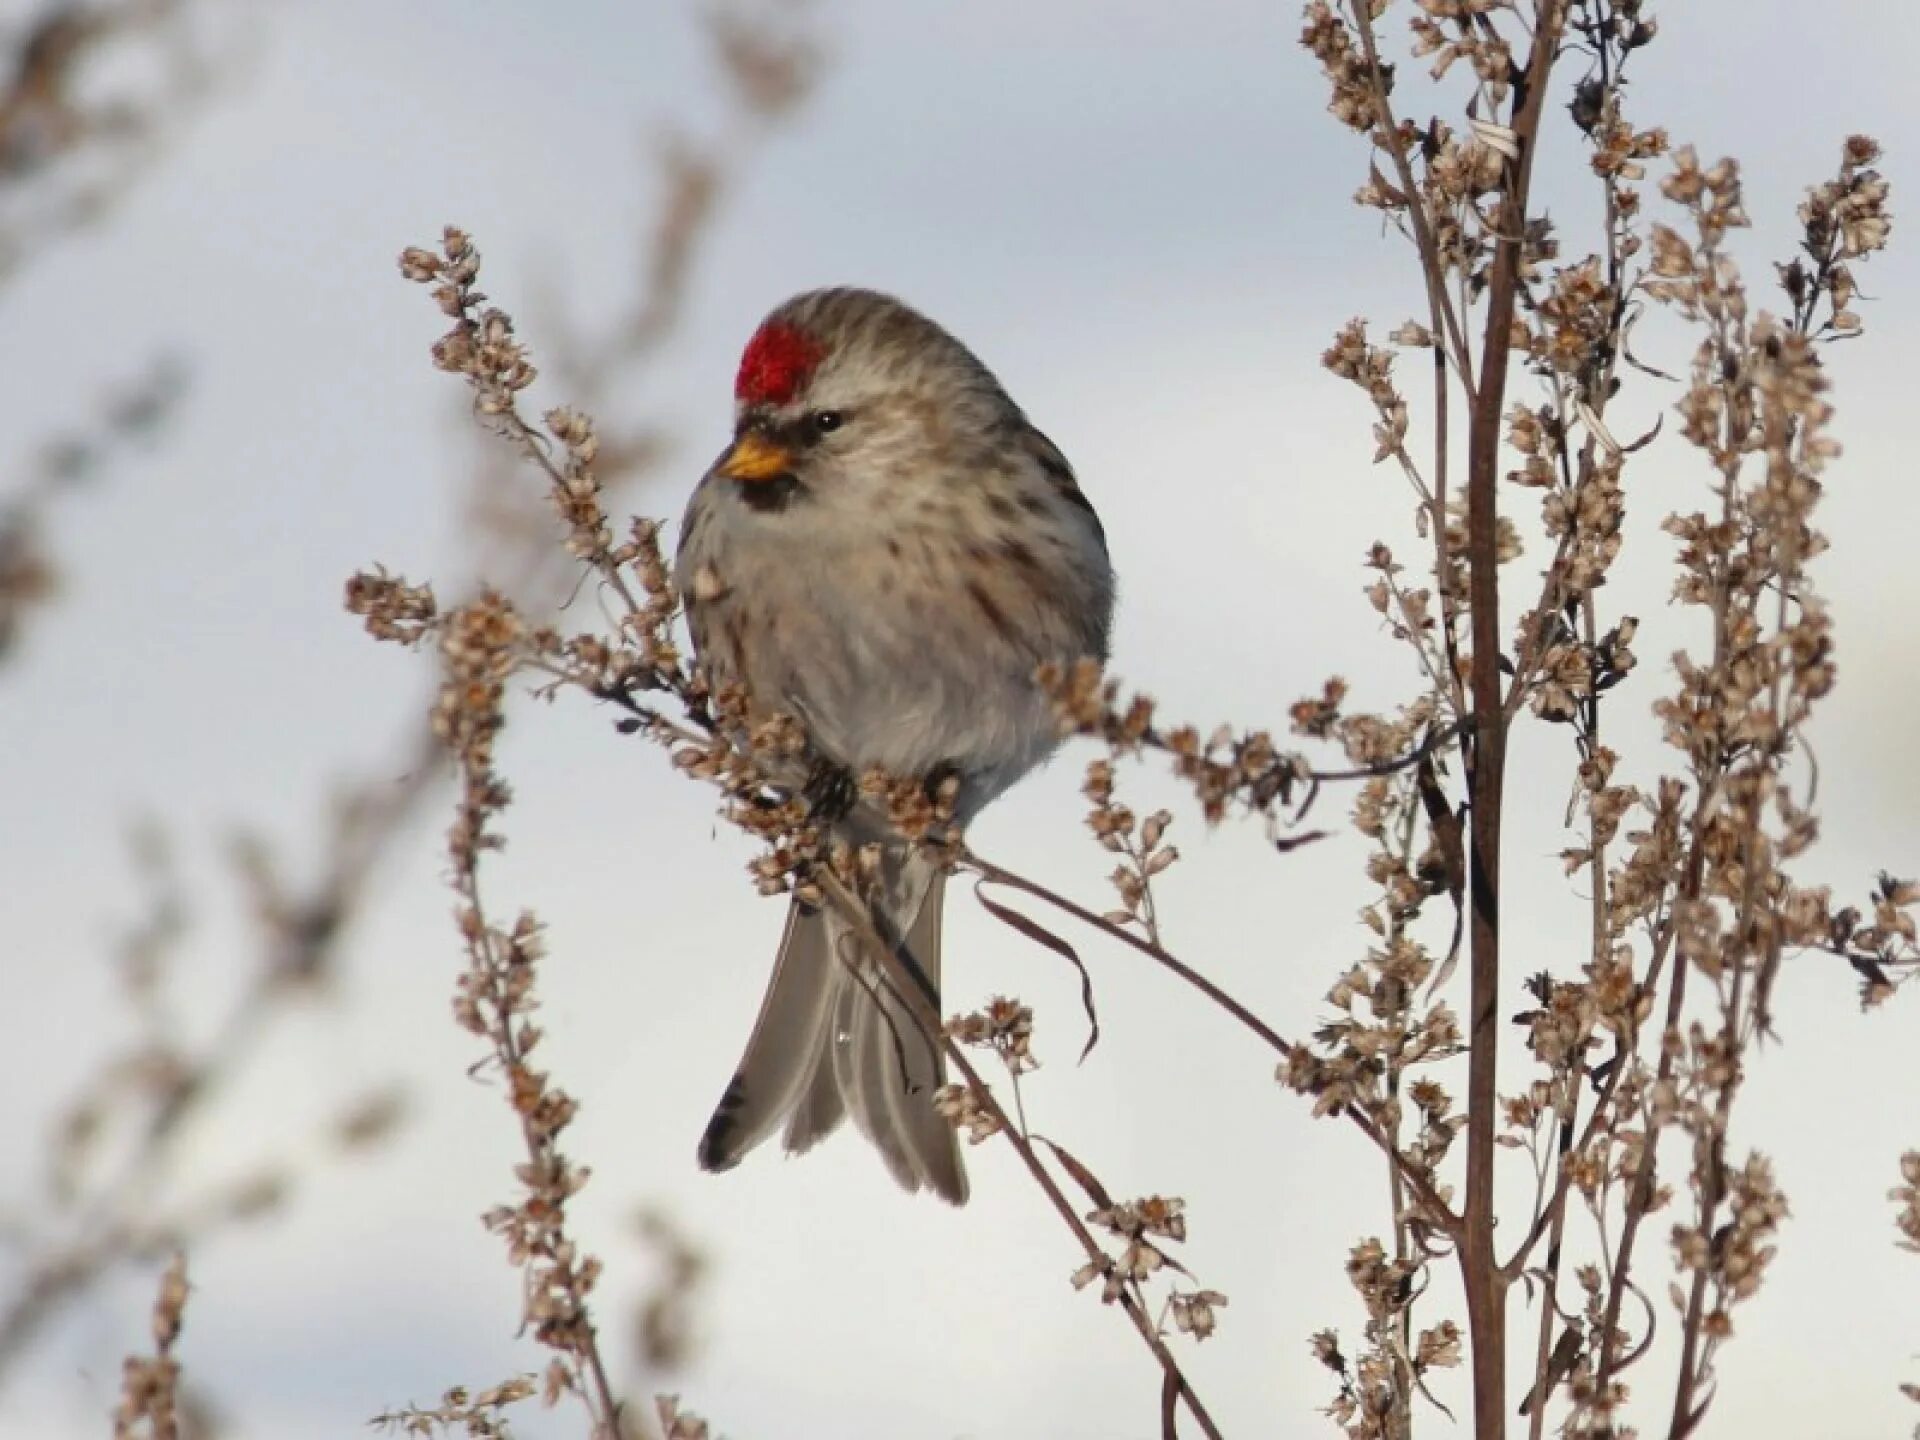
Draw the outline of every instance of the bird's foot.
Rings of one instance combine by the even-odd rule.
[[[938,807],[944,799],[957,798],[958,791],[965,778],[963,769],[957,761],[943,760],[931,767],[923,779],[924,790],[929,800]]]
[[[822,757],[815,757],[802,790],[802,797],[807,803],[811,818],[822,824],[833,824],[851,812],[859,797],[858,784],[851,771],[844,766]]]

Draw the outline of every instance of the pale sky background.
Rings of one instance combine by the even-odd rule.
[[[295,863],[311,858],[331,783],[375,763],[427,693],[429,661],[369,643],[338,604],[343,577],[376,559],[419,579],[457,574],[459,469],[471,459],[455,383],[426,362],[438,315],[395,275],[393,256],[457,219],[487,253],[486,290],[531,318],[533,296],[557,288],[578,316],[625,294],[654,122],[711,118],[715,83],[687,8],[596,0],[287,0],[250,15],[259,60],[103,227],[52,252],[0,295],[0,462],[18,472],[27,441],[86,421],[99,391],[169,349],[192,366],[185,405],[157,443],[57,510],[51,538],[70,583],[0,679],[0,972],[15,1006],[0,1055],[0,1171],[7,1205],[28,1194],[54,1105],[124,1029],[105,957],[138,903],[120,837],[141,812],[174,825],[198,904],[179,1005],[190,1030],[211,1026],[246,954],[220,851],[236,825],[266,826]],[[1363,173],[1361,144],[1330,123],[1293,3],[817,3],[831,58],[818,98],[759,155],[702,259],[681,345],[640,404],[677,416],[683,457],[640,507],[671,517],[726,427],[733,356],[761,313],[794,289],[849,280],[898,292],[957,330],[1073,459],[1105,519],[1123,586],[1114,665],[1180,717],[1284,727],[1284,705],[1338,671],[1372,704],[1405,694],[1412,676],[1359,594],[1369,541],[1413,549],[1402,484],[1370,466],[1364,401],[1316,363],[1335,327],[1358,312],[1389,328],[1418,306],[1409,258],[1346,200]],[[791,1165],[769,1150],[721,1179],[698,1173],[692,1149],[752,1019],[781,918],[742,883],[746,844],[711,820],[711,798],[578,703],[518,714],[501,758],[520,795],[489,893],[548,920],[548,1065],[585,1106],[570,1148],[596,1172],[576,1211],[580,1238],[606,1258],[609,1340],[624,1355],[624,1306],[647,1272],[626,1220],[641,1200],[664,1205],[715,1257],[697,1362],[673,1386],[736,1437],[1146,1437],[1156,1432],[1156,1374],[1120,1316],[1066,1285],[1077,1251],[1003,1146],[972,1151],[974,1202],[962,1212],[900,1194],[855,1138]],[[540,1364],[514,1332],[518,1282],[475,1216],[510,1193],[516,1145],[498,1096],[461,1079],[477,1051],[446,1017],[456,956],[432,807],[351,936],[338,996],[279,1030],[188,1150],[196,1181],[301,1148],[346,1095],[396,1078],[416,1100],[398,1143],[306,1183],[286,1216],[201,1249],[183,1356],[246,1436],[349,1436],[382,1407]],[[1040,1015],[1029,1111],[1122,1192],[1185,1195],[1193,1234],[1181,1258],[1232,1302],[1212,1343],[1179,1342],[1191,1375],[1229,1435],[1320,1436],[1330,1385],[1305,1345],[1326,1324],[1356,1344],[1362,1316],[1340,1270],[1348,1245],[1388,1224],[1377,1157],[1271,1084],[1271,1056],[1126,952],[1089,940],[1106,1038],[1086,1065],[1072,976],[956,896],[948,949],[950,1009],[1013,991]],[[1886,1192],[1920,1133],[1915,997],[1863,1018],[1843,967],[1807,959],[1782,980],[1778,1044],[1757,1058],[1735,1142],[1772,1153],[1794,1209],[1769,1286],[1740,1316],[1707,1435],[1904,1435],[1915,1417],[1895,1384],[1920,1377],[1920,1261],[1896,1251]],[[1846,458],[1832,475],[1820,579],[1838,619],[1842,685],[1816,726],[1828,837],[1804,871],[1857,894],[1879,867],[1920,870],[1920,773],[1913,758],[1920,509],[1909,456],[1920,317],[1913,243],[1903,230],[1863,275],[1869,338],[1832,354]],[[1793,241],[1792,205],[1857,129],[1884,140],[1900,218],[1919,134],[1920,19],[1886,0],[1668,5],[1632,91],[1636,117],[1745,164],[1755,231],[1739,241],[1757,292]],[[1363,949],[1361,848],[1346,837],[1279,859],[1246,827],[1210,836],[1176,803],[1184,863],[1162,883],[1170,942],[1288,1032],[1310,1028],[1327,985]],[[0,1435],[99,1435],[124,1352],[144,1342],[151,1274],[116,1281],[47,1337],[0,1398]],[[1518,742],[1509,894],[1513,975],[1578,964],[1581,902],[1557,882],[1561,788],[1545,774],[1565,736],[1526,728]],[[1642,616],[1641,668],[1610,711],[1617,745],[1643,737],[1675,640],[1659,516],[1702,503],[1704,473],[1674,447],[1629,478],[1636,553],[1607,599]],[[982,850],[1098,902],[1105,859],[1081,828],[1076,753],[990,811],[975,833]],[[1664,1426],[1667,1378],[1652,1362],[1633,1377]],[[1647,328],[1647,359],[1684,368],[1673,334]],[[528,1436],[578,1433],[566,1411],[524,1420]],[[1458,1415],[1471,1406],[1464,1370],[1433,1386]],[[1580,188],[1548,188],[1557,217],[1586,214]],[[1672,397],[1642,387],[1630,413],[1649,418]],[[1144,810],[1168,787],[1126,776]],[[1641,1262],[1667,1263],[1662,1223]],[[1643,742],[1634,779],[1665,758]]]

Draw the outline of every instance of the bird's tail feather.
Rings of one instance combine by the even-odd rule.
[[[823,917],[795,901],[790,907],[775,966],[743,1056],[701,1139],[698,1158],[702,1167],[713,1172],[729,1169],[770,1134],[789,1112],[810,1102],[809,1085],[831,1023],[840,978]],[[827,1118],[827,1129],[838,1119],[837,1114]]]
[[[889,848],[882,857],[877,920],[884,936],[904,941],[898,954],[909,979],[899,982],[872,957],[862,932],[830,909],[810,910],[794,902],[769,988],[740,1065],[702,1139],[699,1161],[710,1170],[727,1169],[786,1120],[785,1146],[792,1154],[808,1150],[848,1116],[879,1152],[897,1181],[911,1191],[926,1186],[953,1204],[965,1203],[969,1188],[954,1131],[933,1107],[933,1094],[946,1080],[939,1044],[925,1035],[895,983],[915,983],[938,1016],[944,874],[938,866],[917,853]]]

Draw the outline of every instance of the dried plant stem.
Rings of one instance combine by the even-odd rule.
[[[505,681],[514,670],[521,623],[505,601],[489,591],[472,605],[452,614],[440,636],[445,673],[434,713],[435,727],[456,762],[460,793],[447,838],[451,887],[460,901],[455,919],[469,962],[455,989],[455,1020],[492,1049],[486,1066],[497,1073],[520,1130],[527,1160],[514,1171],[524,1191],[517,1204],[497,1206],[482,1217],[488,1229],[501,1236],[524,1281],[523,1325],[555,1355],[546,1387],[549,1396],[571,1390],[580,1396],[591,1418],[594,1440],[616,1440],[621,1433],[620,1408],[603,1359],[588,1302],[601,1268],[597,1259],[580,1251],[567,1228],[569,1203],[589,1177],[562,1152],[559,1140],[578,1110],[574,1101],[528,1062],[543,1037],[536,1023],[536,962],[541,952],[540,926],[524,912],[509,930],[489,921],[480,879],[481,858],[504,843],[493,825],[511,795],[494,766],[494,746],[504,720]]]
[[[1529,1440],[1541,1440],[1550,1396],[1549,1360],[1558,1313],[1558,1289],[1562,1263],[1567,1196],[1571,1180],[1569,1157],[1573,1154],[1579,1092],[1577,1068],[1562,1079],[1567,1089],[1561,1100],[1564,1109],[1558,1129],[1555,1184],[1544,1215],[1547,1231],[1547,1252],[1543,1267],[1543,1293],[1536,1345],[1535,1384],[1541,1387],[1529,1418]],[[1596,965],[1606,958],[1609,941],[1606,843],[1597,817],[1589,810],[1591,958]],[[1612,1093],[1628,1057],[1618,1048],[1579,1147],[1583,1152],[1610,1113]],[[1597,690],[1587,698],[1583,743],[1589,755],[1599,746],[1601,697]],[[1581,596],[1581,615],[1585,641],[1591,652],[1597,641],[1597,619],[1591,591]],[[1541,1217],[1536,1218],[1535,1232],[1508,1263],[1508,1281],[1518,1274],[1538,1237]],[[1607,189],[1611,208],[1612,186]]]
[[[1556,1228],[1572,1183],[1572,1172],[1565,1162],[1568,1155],[1581,1153],[1589,1147],[1614,1117],[1612,1104],[1619,1077],[1629,1057],[1621,1051],[1609,1063],[1607,1077],[1596,1096],[1595,1105],[1577,1139],[1558,1144],[1559,1169],[1552,1188],[1539,1208],[1528,1234],[1501,1268],[1502,1281],[1509,1285],[1520,1277],[1537,1243]],[[1565,1131],[1571,1136],[1570,1119]]]
[[[477,865],[470,865],[456,874],[455,888],[468,905],[480,929],[468,943],[475,970],[487,974],[488,1002],[481,1010],[488,1021],[488,1035],[509,1085],[509,1096],[519,1116],[521,1133],[532,1174],[549,1173],[559,1160],[552,1137],[536,1125],[530,1111],[519,1104],[519,1077],[526,1072],[526,1047],[522,1036],[514,1033],[514,1002],[492,956],[474,953],[473,947],[491,947],[495,934],[487,928],[478,885]],[[593,1418],[595,1440],[616,1440],[620,1433],[620,1407],[598,1346],[598,1335],[585,1306],[585,1286],[579,1287],[576,1338],[568,1347],[591,1386],[587,1399]],[[570,1256],[572,1246],[556,1222],[552,1233],[553,1249]],[[566,1280],[579,1281],[578,1267],[563,1257],[559,1266]]]
[[[1455,627],[1456,597],[1451,594],[1452,573],[1448,518],[1450,427],[1450,388],[1447,372],[1449,354],[1468,406],[1474,405],[1476,390],[1472,357],[1462,326],[1468,310],[1465,295],[1456,309],[1446,287],[1445,271],[1405,144],[1399,132],[1377,46],[1369,3],[1353,5],[1355,27],[1360,39],[1377,120],[1373,136],[1377,147],[1386,150],[1393,161],[1422,269],[1432,340],[1434,379],[1434,481],[1427,500],[1436,553],[1436,577],[1442,591],[1442,639],[1448,667],[1443,690],[1450,697],[1456,718],[1467,711]]]
[[[1630,1289],[1630,1274],[1639,1228],[1652,1207],[1657,1169],[1657,1146],[1649,1141],[1643,1149],[1627,1199],[1619,1244],[1608,1266],[1609,1291],[1604,1311],[1595,1386],[1596,1392],[1604,1396],[1621,1363],[1619,1320],[1626,1292]],[[1685,1000],[1687,965],[1677,964],[1669,989],[1665,1034],[1677,1034]],[[1656,951],[1647,982],[1649,990],[1655,985],[1673,932],[1670,921],[1662,935],[1666,942]],[[1697,894],[1702,858],[1696,843],[1682,895]],[[1654,1085],[1666,1084],[1672,1076],[1674,1048],[1663,1045]]]
[[[1529,1417],[1529,1440],[1541,1440],[1550,1397],[1549,1360],[1559,1313],[1557,1299],[1564,1233],[1566,1189],[1564,1183],[1558,1183],[1546,1209],[1548,1249],[1544,1267],[1543,1293],[1537,1334],[1534,1372],[1537,1395]],[[1571,1090],[1565,1102],[1567,1108],[1558,1125],[1556,1155],[1557,1177],[1565,1177],[1575,1129],[1575,1106],[1578,1090]]]
[[[1529,1440],[1541,1440],[1550,1396],[1549,1362],[1558,1314],[1558,1290],[1563,1254],[1567,1194],[1571,1177],[1568,1160],[1572,1152],[1579,1094],[1577,1066],[1563,1077],[1562,1113],[1558,1130],[1555,1183],[1546,1213],[1548,1229],[1534,1372],[1538,1396],[1529,1418]],[[1597,818],[1589,807],[1588,840],[1591,858],[1590,935],[1593,963],[1604,960],[1608,944],[1606,844]],[[1626,1058],[1617,1052],[1604,1089],[1590,1118],[1589,1131],[1595,1131],[1609,1111],[1612,1090]],[[1599,744],[1601,697],[1597,691],[1588,697],[1583,741],[1590,755]],[[1580,598],[1584,637],[1590,651],[1597,641],[1597,625],[1593,597],[1590,591]],[[1509,1264],[1523,1266],[1531,1242]],[[1608,185],[1609,215],[1612,207],[1612,188]]]
[[[1396,1158],[1400,1152],[1400,1077],[1396,1074],[1389,1077],[1389,1092],[1391,1124],[1384,1132],[1388,1147],[1387,1175],[1392,1212],[1395,1260],[1411,1268],[1414,1258],[1409,1227],[1404,1178]],[[1413,1401],[1418,1383],[1409,1357],[1412,1353],[1412,1309],[1403,1307],[1395,1318],[1397,1340],[1392,1363],[1394,1406],[1392,1417],[1394,1440],[1409,1440],[1412,1434]]]
[[[1539,0],[1524,83],[1512,122],[1519,154],[1509,165],[1489,286],[1479,382],[1471,403],[1468,462],[1468,560],[1472,638],[1471,683],[1474,722],[1469,776],[1469,955],[1470,959],[1468,1116],[1464,1240],[1460,1253],[1468,1308],[1476,1433],[1480,1440],[1499,1440],[1505,1433],[1507,1406],[1505,1370],[1505,1280],[1494,1251],[1494,1159],[1499,1110],[1498,1075],[1500,955],[1499,884],[1506,734],[1499,665],[1501,630],[1498,583],[1497,488],[1501,426],[1530,179],[1540,119],[1565,15],[1559,0]]]
[[[1109,1259],[1039,1156],[1023,1126],[1016,1124],[983,1081],[962,1048],[944,1032],[942,1021],[876,928],[870,910],[837,875],[823,867],[813,875],[824,897],[859,931],[871,951],[882,958],[887,971],[882,979],[911,1010],[930,1043],[938,1043],[980,1104],[998,1123],[999,1129],[1091,1261],[1104,1266]],[[1158,1327],[1132,1290],[1120,1288],[1117,1300],[1161,1368],[1166,1383],[1165,1392],[1182,1400],[1209,1440],[1221,1440],[1221,1433],[1161,1336]],[[1162,1404],[1162,1440],[1177,1440],[1172,1405]]]
[[[1388,86],[1378,52],[1371,7],[1367,0],[1352,5],[1355,27],[1361,41],[1376,114],[1375,141],[1391,157],[1406,205],[1425,279],[1437,356],[1443,343],[1450,348],[1459,380],[1471,406],[1475,401],[1476,389],[1471,351],[1464,332],[1465,308],[1457,311],[1446,289],[1445,271],[1413,171],[1407,148],[1394,116]],[[1442,511],[1437,531],[1444,546],[1445,516]],[[1445,415],[1444,402],[1437,414]]]
[[[1706,1412],[1706,1403],[1693,1404],[1703,1365],[1700,1351],[1706,1294],[1713,1272],[1704,1265],[1695,1271],[1689,1290],[1682,1336],[1682,1351],[1669,1430],[1670,1440],[1682,1440],[1696,1429]],[[1740,1069],[1737,1065],[1719,1091],[1706,1147],[1708,1155],[1700,1185],[1697,1228],[1701,1234],[1715,1234],[1719,1208],[1727,1194],[1725,1149],[1734,1101],[1740,1088]],[[1751,967],[1750,952],[1742,949],[1732,966],[1731,988],[1724,1002],[1721,1043],[1728,1054],[1741,1056],[1750,1037],[1744,1023],[1748,1017],[1746,990]],[[1786,633],[1788,594],[1797,576],[1797,554],[1790,539],[1776,586],[1776,633]],[[1740,903],[1732,921],[1735,933],[1750,934],[1755,924],[1756,886],[1754,867],[1747,867]],[[1781,676],[1777,670],[1771,688],[1771,715],[1776,726],[1781,726]],[[1684,972],[1684,962],[1675,977]]]
[[[1436,576],[1442,599],[1441,631],[1446,665],[1445,693],[1450,699],[1456,723],[1467,711],[1457,633],[1457,596],[1453,594],[1453,569],[1448,521],[1450,426],[1450,387],[1447,376],[1447,362],[1436,333],[1433,349],[1434,371],[1434,485],[1430,511],[1435,550]],[[1439,315],[1441,287],[1428,286],[1433,312]]]

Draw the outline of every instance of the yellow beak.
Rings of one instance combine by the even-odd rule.
[[[750,431],[738,439],[717,467],[719,473],[729,478],[745,482],[765,482],[792,470],[794,458],[790,451],[757,433]]]

